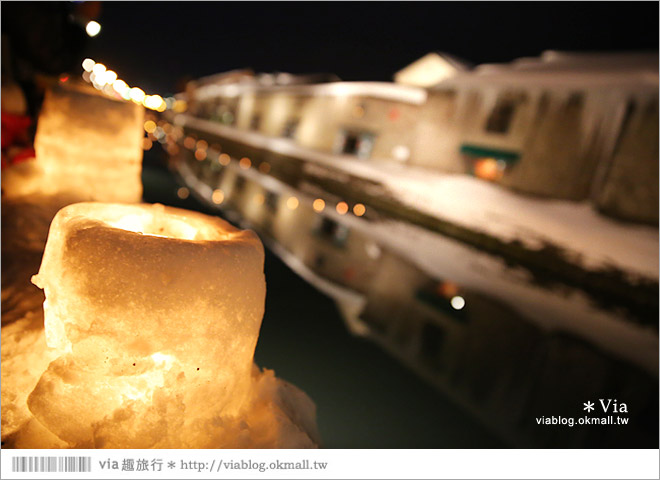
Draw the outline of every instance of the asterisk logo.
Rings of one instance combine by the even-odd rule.
[[[594,403],[590,401],[583,403],[584,407],[584,410],[591,412],[593,409],[594,411]]]
[[[167,465],[168,467],[168,468],[172,469],[175,468],[175,464],[176,465],[174,461],[169,461]]]

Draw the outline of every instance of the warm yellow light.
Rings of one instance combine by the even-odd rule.
[[[92,69],[92,73],[98,77],[102,75],[106,72],[106,66],[100,63],[95,63],[97,64],[94,64]]]
[[[92,73],[93,82],[94,86],[102,87],[107,84],[106,83],[106,73],[108,72],[103,72],[97,75],[93,74]]]
[[[250,158],[244,157],[239,161],[239,167],[246,170],[250,168],[251,164]]]
[[[262,162],[259,166],[259,171],[265,174],[267,174],[269,173],[271,168],[269,163],[267,162]]]
[[[180,187],[177,191],[177,195],[179,198],[184,199],[188,198],[190,192],[189,192],[188,188],[184,187]]]
[[[147,120],[144,124],[144,130],[148,133],[153,133],[155,130],[157,126],[155,122],[151,120]]]
[[[320,212],[319,213],[323,211],[325,207],[325,203],[323,199],[318,198],[314,200],[313,204],[313,208],[316,212]]]
[[[143,150],[147,151],[151,149],[153,144],[153,143],[148,137],[144,137],[143,140]]]
[[[196,149],[195,154],[194,153],[196,160],[201,161],[205,160],[207,156],[207,154],[206,150],[198,149]]]
[[[145,97],[145,92],[141,89],[138,87],[132,87],[130,91],[130,97],[133,102],[139,104],[141,104]]]
[[[341,215],[343,215],[347,213],[349,209],[348,204],[345,202],[339,202],[336,206],[336,211]]]
[[[295,210],[299,205],[299,201],[296,197],[292,196],[288,198],[286,203],[288,208],[291,210]]]
[[[105,84],[106,83],[112,85],[117,79],[117,73],[111,70],[107,70],[104,75]]]
[[[83,60],[82,64],[82,68],[87,72],[92,72],[92,70],[95,64],[95,61],[89,58],[87,58]]]
[[[86,32],[90,37],[94,37],[100,33],[101,29],[101,25],[97,22],[92,20],[87,23],[86,28]]]
[[[477,177],[487,180],[491,181],[495,181],[500,179],[503,174],[504,168],[500,168],[500,164],[498,162],[495,158],[481,158],[476,161],[474,165],[474,172]]]
[[[364,215],[366,211],[366,207],[362,204],[358,203],[353,208],[353,213],[357,216],[359,217]]]
[[[455,296],[451,298],[450,303],[452,307],[456,310],[460,310],[464,308],[466,303],[464,298],[460,296]]]
[[[130,99],[130,87],[123,80],[119,79],[113,83],[112,88],[123,98],[127,100]]]
[[[212,196],[212,201],[216,204],[221,204],[224,200],[225,196],[223,191],[219,189],[217,189],[213,191]]]
[[[205,140],[201,139],[197,141],[196,145],[197,149],[206,150],[207,150],[208,146],[208,144]]]
[[[441,295],[447,298],[451,298],[457,295],[458,291],[458,286],[451,282],[446,281],[441,283],[437,286],[437,292]]]
[[[177,113],[182,113],[186,111],[187,109],[187,102],[184,100],[176,100],[173,105],[172,110]]]
[[[183,143],[186,148],[191,150],[195,148],[196,142],[194,138],[190,136],[189,136],[185,138]]]
[[[160,107],[163,102],[162,98],[158,95],[147,95],[143,98],[142,102],[145,107],[150,109],[152,110],[156,110]]]
[[[252,361],[265,307],[264,249],[253,231],[240,231],[216,217],[159,205],[124,205],[93,202],[66,207],[54,218],[39,272],[31,280],[44,291],[44,330],[39,331],[42,347],[25,336],[27,329],[10,331],[34,356],[21,355],[15,367],[21,374],[28,366],[37,368],[26,377],[17,379],[26,385],[9,391],[13,405],[22,405],[33,427],[12,426],[19,440],[11,439],[3,447],[34,448],[53,445],[59,448],[175,448],[266,447],[309,448],[319,443],[314,420],[315,405],[301,391],[276,379],[272,371],[261,372]],[[3,393],[14,378],[7,375],[3,358]],[[216,189],[211,196],[217,204],[225,200],[223,193]],[[3,397],[3,434],[6,430],[7,405]],[[3,327],[3,354],[7,345],[7,333]],[[47,355],[43,362],[36,362],[38,355]],[[186,187],[179,189],[187,197]]]
[[[115,93],[111,85],[110,84],[106,84],[104,85],[102,92],[109,96],[114,96],[115,94]]]
[[[230,161],[230,157],[228,154],[222,153],[224,154],[219,155],[218,160],[221,165],[225,166],[229,165]]]

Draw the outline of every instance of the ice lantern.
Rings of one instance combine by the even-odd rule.
[[[45,292],[44,314],[47,344],[60,354],[43,375],[28,400],[29,409],[43,425],[69,444],[92,447],[99,434],[113,448],[125,446],[119,439],[139,434],[143,439],[131,446],[173,446],[158,444],[158,437],[177,436],[181,447],[195,448],[203,443],[201,426],[219,416],[235,416],[251,393],[253,356],[264,311],[265,281],[263,272],[264,254],[262,244],[253,232],[239,230],[215,217],[159,205],[134,205],[79,203],[63,208],[53,219],[40,270],[32,281]]]
[[[74,194],[82,201],[97,201],[131,203],[140,202],[142,195],[141,168],[142,162],[142,145],[144,109],[133,103],[113,100],[93,90],[75,86],[60,85],[47,91],[39,118],[35,140],[36,166],[42,172],[43,180],[38,186],[39,192],[51,194],[65,192]]]

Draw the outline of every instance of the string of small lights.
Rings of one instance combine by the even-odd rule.
[[[163,98],[158,94],[150,95],[146,94],[141,88],[129,86],[124,80],[120,79],[115,71],[107,69],[105,65],[97,62],[90,58],[86,58],[82,63],[83,72],[82,77],[87,83],[91,83],[94,88],[113,98],[120,100],[131,101],[153,111],[162,112],[166,110],[171,110],[177,113],[183,113],[187,108],[187,103],[183,100],[172,97]]]
[[[147,120],[144,124],[144,129],[147,134],[144,145],[145,150],[150,149],[154,141],[159,141],[170,155],[177,155],[180,151],[180,146],[192,152],[197,161],[213,161],[224,167],[228,166],[232,161],[237,163],[240,170],[248,170],[255,167],[261,174],[267,175],[271,169],[270,163],[264,161],[257,164],[246,157],[239,159],[233,159],[225,153],[220,153],[221,148],[217,144],[209,146],[203,138],[198,140],[192,136],[185,136],[182,128],[171,124],[165,120],[161,120],[157,123],[153,120]],[[326,208],[326,202],[320,198],[311,199],[304,196],[289,195],[286,202],[286,207],[290,210],[296,210],[300,204],[301,198],[305,203],[309,202],[316,213],[322,213]],[[220,206],[226,198],[225,192],[220,189],[214,189],[211,196],[213,203]],[[338,201],[334,209],[338,215],[345,215],[351,210],[347,201]],[[352,208],[353,214],[358,217],[364,216],[367,210],[364,204],[356,203]],[[185,187],[181,187],[176,193],[182,199],[188,198],[190,191]],[[264,202],[263,194],[257,193],[254,199],[259,205]]]
[[[86,58],[82,63],[83,72],[82,78],[96,89],[113,98],[120,100],[131,101],[153,111],[162,112],[166,110],[171,110],[176,113],[184,113],[187,109],[187,103],[183,100],[172,97],[163,98],[159,95],[148,95],[140,87],[131,87],[112,70],[90,58]],[[184,139],[183,130],[162,119],[157,123],[149,118],[144,124],[144,129],[147,135],[144,139],[143,146],[144,150],[149,150],[152,146],[154,141],[164,144],[164,148],[172,155],[178,154],[179,148],[177,143],[194,152],[195,158],[199,161],[205,160],[210,153],[214,152],[213,147],[207,152],[208,144],[203,140],[197,141],[189,136]],[[258,166],[253,164],[249,158],[244,157],[237,161],[240,168],[246,170],[256,166],[262,174],[268,174],[271,166],[266,162],[261,162]],[[325,210],[326,204],[323,199],[317,198],[311,203],[315,212],[320,213]],[[336,204],[335,210],[340,216],[349,212],[349,206],[347,202],[341,201]],[[216,188],[213,193],[212,199],[215,204],[221,204],[225,197],[224,192]],[[299,206],[299,199],[295,196],[290,196],[285,204],[289,209],[294,210]],[[360,217],[366,213],[366,207],[359,203],[353,206],[353,215]],[[225,166],[231,161],[229,156],[218,152],[215,156],[220,165]],[[187,189],[183,188],[177,194],[187,196]]]

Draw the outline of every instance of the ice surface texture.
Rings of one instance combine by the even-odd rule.
[[[113,100],[96,92],[73,87],[59,86],[47,90],[38,121],[35,142],[36,160],[3,172],[2,186],[3,194],[14,197],[36,193],[53,194],[68,192],[75,194],[79,201],[97,201],[131,203],[140,202],[142,195],[141,170],[144,109],[132,103]]]
[[[57,351],[57,357],[49,366],[28,398],[28,408],[41,424],[70,446],[122,448],[213,448],[219,446],[315,446],[316,438],[313,403],[300,391],[253,367],[253,356],[264,310],[265,280],[263,272],[264,252],[258,237],[250,231],[242,231],[217,218],[159,205],[134,205],[79,203],[64,208],[53,218],[40,270],[32,281],[45,292],[44,314],[47,345]]]

